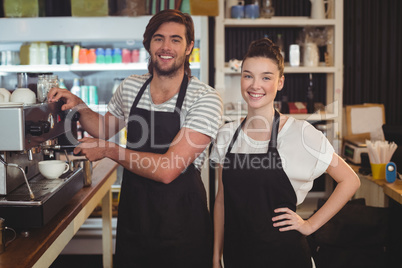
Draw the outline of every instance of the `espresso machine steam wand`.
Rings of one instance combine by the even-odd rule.
[[[26,174],[23,168],[16,164],[11,163],[7,163],[0,154],[0,162],[6,166],[9,167],[13,167],[19,169],[22,173],[30,195],[30,197],[33,201],[35,198],[35,197],[32,191],[27,178],[26,175]]]

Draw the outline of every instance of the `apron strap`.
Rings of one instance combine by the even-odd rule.
[[[151,77],[144,83],[139,92],[138,92],[136,97],[133,103],[132,107],[136,107],[139,102],[140,99],[149,83],[150,83],[153,77],[151,74]]]
[[[267,148],[276,148],[277,146],[277,139],[279,127],[280,120],[280,116],[279,112],[275,109],[275,113],[273,122],[271,134],[271,138],[269,143],[269,147]]]
[[[186,93],[187,88],[188,84],[188,77],[185,73],[180,87],[180,91],[177,100],[176,105],[176,109],[179,113],[181,110],[182,104],[183,104]]]
[[[247,118],[246,116],[244,119],[236,130],[236,131],[229,145],[227,152],[230,153],[233,146],[238,136],[241,129],[245,123]]]

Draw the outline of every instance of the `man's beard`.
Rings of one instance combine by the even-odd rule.
[[[157,62],[155,62],[153,68],[154,66],[154,71],[156,72],[158,76],[163,76],[172,77],[177,73],[180,68],[181,67],[176,66],[176,64],[172,65],[172,67],[166,70],[162,70]]]
[[[153,64],[153,70],[158,74],[156,75],[162,76],[173,77],[182,67],[183,69],[185,58],[186,60],[186,55],[182,56],[184,57],[177,58],[176,57],[177,61],[173,63],[173,65],[168,69],[164,70],[160,68],[158,61],[154,61]]]

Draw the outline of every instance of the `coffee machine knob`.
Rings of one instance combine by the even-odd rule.
[[[50,130],[50,122],[46,121],[41,121],[37,122],[27,121],[26,124],[26,133],[30,134],[33,136],[39,136],[43,134],[48,133]]]

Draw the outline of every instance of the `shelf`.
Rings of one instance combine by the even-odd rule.
[[[273,27],[271,26],[280,27],[299,27],[312,26],[316,27],[325,26],[335,26],[336,22],[335,19],[312,19],[308,17],[274,17],[270,19],[261,18],[255,19],[224,19],[223,22],[224,26],[229,27]]]
[[[285,74],[290,73],[334,73],[338,70],[334,67],[332,66],[328,66],[322,65],[325,63],[323,63],[319,65],[321,66],[314,67],[310,67],[302,66],[294,67],[287,65],[285,65],[285,69],[284,70]],[[224,74],[231,75],[239,75],[241,74],[240,70],[238,71],[233,70],[229,67],[225,67],[224,70]],[[228,66],[227,62],[224,66]]]
[[[61,65],[12,65],[0,66],[0,73],[7,73],[30,72],[34,73],[39,72],[82,72],[105,71],[110,71],[133,70],[147,70],[147,63],[130,63],[126,64],[122,63],[116,63],[114,64],[83,64]],[[191,69],[200,69],[200,63],[190,63]]]

